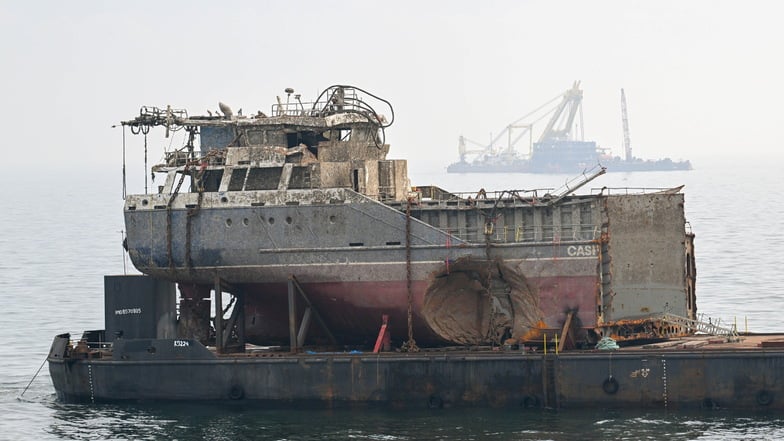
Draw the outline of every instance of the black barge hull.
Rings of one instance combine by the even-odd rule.
[[[278,406],[317,405],[327,407],[378,405],[412,408],[466,406],[576,408],[594,407],[675,408],[734,408],[739,409],[784,408],[784,393],[781,376],[784,371],[784,351],[777,349],[648,350],[592,351],[539,354],[516,351],[448,351],[409,353],[307,353],[303,354],[253,353],[217,356],[195,340],[116,340],[114,354],[109,358],[94,358],[89,354],[68,354],[68,336],[57,336],[49,356],[49,369],[58,399],[65,402],[159,401],[247,401]]]

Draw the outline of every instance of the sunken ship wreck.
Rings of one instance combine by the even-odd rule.
[[[635,192],[606,188],[581,195],[578,190],[605,171],[601,168],[577,178],[555,193],[532,190],[480,191],[468,194],[450,192],[435,186],[410,186],[406,160],[389,159],[384,129],[394,122],[394,111],[387,101],[353,86],[330,86],[313,103],[303,103],[292,89],[267,112],[245,117],[222,103],[220,115],[190,116],[182,110],[145,107],[122,127],[146,137],[152,128],[186,133],[183,147],[165,153],[165,161],[151,169],[165,178],[156,191],[125,196],[125,247],[140,275],[105,276],[105,330],[86,331],[79,340],[63,333],[55,338],[47,361],[57,396],[64,401],[243,399],[284,402],[425,404],[432,407],[466,404],[551,406],[594,403],[661,405],[661,383],[647,385],[646,393],[628,389],[620,372],[637,372],[636,379],[654,378],[662,368],[677,372],[678,364],[647,354],[615,357],[607,374],[607,354],[589,350],[605,336],[621,343],[689,336],[698,331],[696,316],[694,236],[687,227],[681,188]],[[575,358],[552,359],[552,350],[577,350]],[[671,401],[698,402],[705,397],[689,393]],[[762,382],[754,389],[771,395],[770,385]],[[587,382],[567,380],[570,370]],[[734,368],[730,362],[708,379]]]
[[[125,202],[126,245],[134,266],[145,275],[177,283],[182,294],[181,311],[194,312],[188,320],[207,315],[190,301],[209,297],[217,278],[230,287],[229,293],[243,296],[246,341],[258,344],[285,343],[289,337],[287,283],[294,276],[335,338],[343,344],[370,344],[375,340],[382,315],[388,315],[391,335],[407,337],[408,307],[411,302],[413,332],[421,345],[501,343],[504,338],[520,338],[538,327],[561,327],[569,314],[587,330],[579,338],[595,343],[598,327],[608,327],[613,334],[636,336],[644,326],[620,326],[621,321],[663,311],[694,319],[695,303],[692,237],[685,229],[682,193],[675,191],[614,195],[610,189],[599,195],[577,196],[570,194],[597,171],[556,196],[521,190],[454,194],[434,186],[410,188],[405,160],[387,159],[389,145],[384,143],[383,129],[393,122],[358,97],[356,88],[335,86],[307,107],[297,101],[273,106],[269,117],[235,117],[228,109],[222,117],[173,118],[162,111],[145,112],[124,125],[144,131],[163,124],[189,130],[188,144],[153,170],[166,174],[165,182],[156,194],[127,195]],[[319,344],[320,331],[314,331],[309,340]],[[194,148],[196,135],[200,136],[200,150]],[[612,270],[621,263],[625,271]]]

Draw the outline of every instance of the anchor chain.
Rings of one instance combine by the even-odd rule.
[[[487,296],[489,316],[488,319],[489,322],[484,339],[489,340],[495,344],[501,345],[500,336],[494,333],[496,326],[496,309],[494,301],[493,288],[493,272],[497,269],[497,265],[491,256],[491,237],[494,232],[496,222],[499,216],[498,211],[498,205],[507,191],[503,191],[498,197],[493,205],[490,215],[482,210],[478,210],[483,216],[485,220],[485,227],[484,231],[485,239],[485,254],[487,262],[487,277],[485,281],[485,292]],[[481,196],[486,199],[486,192],[481,188],[477,195],[477,199]]]
[[[167,204],[166,223],[167,251],[168,266],[170,271],[174,273],[175,267],[173,257],[172,234],[172,212],[171,208],[178,194],[185,177],[185,175],[188,171],[188,165],[186,164],[178,182]]]
[[[172,233],[172,217],[171,208],[177,196],[184,181],[186,174],[192,178],[192,183],[196,188],[198,194],[196,206],[187,210],[186,215],[185,259],[185,264],[190,271],[193,267],[192,256],[192,218],[196,216],[200,211],[203,199],[204,191],[204,187],[202,184],[202,179],[212,157],[217,154],[211,153],[199,160],[194,159],[186,163],[181,174],[177,184],[167,204],[166,232],[167,234],[167,254],[170,272],[173,272],[175,268],[173,258]],[[199,165],[199,170],[195,171],[194,165]]]
[[[144,161],[145,191],[144,195],[148,194],[148,182],[147,178],[148,162],[148,150],[147,137],[147,133],[144,133]]]
[[[407,312],[408,340],[404,342],[401,348],[402,352],[418,352],[419,349],[413,337],[413,295],[412,288],[411,265],[411,205],[412,199],[407,197],[406,216],[406,271],[407,293],[408,308]]]
[[[186,221],[186,234],[185,249],[186,265],[191,272],[193,268],[192,253],[192,218],[198,214],[200,210],[203,198],[204,188],[201,181],[207,162],[202,162],[201,167],[198,173],[194,174],[192,169],[190,173],[198,193],[196,206],[187,210]]]
[[[491,251],[490,234],[485,234],[485,251],[487,262],[487,277],[485,283],[486,293],[488,301],[489,314],[489,321],[487,330],[485,336],[485,340],[489,340],[500,345],[500,336],[496,335],[494,332],[496,325],[496,309],[494,301],[493,286],[493,273],[497,268],[497,266],[491,257]]]

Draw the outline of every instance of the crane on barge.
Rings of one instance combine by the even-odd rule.
[[[524,171],[535,154],[538,145],[552,146],[563,142],[582,141],[583,137],[582,92],[579,81],[575,81],[570,89],[554,97],[530,112],[506,125],[488,144],[477,142],[461,135],[459,139],[458,151],[461,161],[452,165],[447,171],[470,171],[469,168],[476,167],[480,168],[485,167],[495,169],[486,171]],[[543,120],[548,121],[535,142],[533,132],[534,126]],[[516,150],[517,144],[526,137],[528,146],[524,154]],[[468,149],[468,143],[479,148]]]
[[[584,139],[582,105],[583,91],[579,88],[580,82],[576,80],[571,89],[567,90],[562,96],[562,100],[552,111],[552,115],[547,125],[541,135],[538,142],[542,143],[566,140]],[[575,120],[579,113],[579,137],[575,137]]]
[[[469,150],[464,146],[468,139],[462,136],[459,148],[460,161],[447,166],[447,172],[454,173],[479,172],[486,173],[491,172],[512,173],[516,172],[537,173],[583,173],[592,167],[603,166],[609,171],[631,172],[636,171],[663,171],[692,169],[689,161],[674,161],[668,158],[656,160],[646,160],[633,157],[630,142],[625,96],[622,89],[622,103],[625,157],[612,156],[610,150],[599,147],[595,141],[585,141],[582,108],[582,92],[579,81],[575,81],[572,87],[528,114],[506,126],[487,146],[472,142],[480,146],[482,150]],[[528,154],[522,154],[515,150],[515,144],[527,134],[529,139]],[[548,117],[548,121],[537,141],[533,141],[533,125]],[[495,144],[506,136],[507,145],[498,149]],[[560,99],[556,106],[551,105]],[[549,107],[545,113],[541,111]]]
[[[520,155],[516,150],[517,143],[528,134],[528,152],[524,155],[530,157],[534,145],[533,130],[534,125],[549,117],[548,122],[538,139],[537,143],[568,139],[574,139],[575,120],[579,116],[580,139],[583,139],[582,91],[579,87],[581,81],[575,81],[571,89],[554,97],[530,112],[506,125],[487,145],[469,139],[461,135],[458,148],[461,162],[466,162],[468,156],[474,154],[476,159],[480,159],[495,155],[501,155],[509,157]],[[495,146],[506,137],[506,145],[497,150]],[[467,142],[480,148],[469,150],[466,146]],[[532,117],[536,117],[531,122],[524,122]],[[549,107],[546,112],[542,110]]]

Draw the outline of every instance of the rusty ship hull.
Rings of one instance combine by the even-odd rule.
[[[261,344],[288,339],[287,282],[294,275],[330,327],[347,344],[367,343],[376,338],[382,314],[390,315],[393,335],[406,336],[409,285],[417,340],[425,344],[485,343],[477,336],[490,333],[485,324],[500,315],[505,324],[495,331],[496,344],[507,329],[517,339],[537,327],[561,329],[570,311],[586,333],[625,319],[666,312],[694,318],[693,270],[688,267],[692,237],[684,231],[683,194],[661,194],[576,196],[563,198],[557,206],[507,195],[473,202],[445,194],[413,204],[382,204],[347,190],[329,192],[339,204],[319,203],[299,196],[297,205],[269,202],[278,193],[216,194],[217,208],[203,195],[198,216],[189,216],[186,209],[157,210],[156,196],[128,196],[126,218],[129,251],[135,266],[144,273],[177,282],[207,297],[217,275],[244,296],[247,341]],[[447,313],[423,308],[429,298],[436,302],[461,288],[462,305],[444,304]],[[463,336],[432,328],[442,320],[462,321]],[[614,277],[610,267],[619,258],[626,264],[622,278]],[[180,195],[175,203],[187,207],[198,195]],[[640,220],[651,223],[645,232],[636,228]],[[477,315],[470,310],[483,303],[488,307]],[[167,223],[176,233],[167,238]],[[496,212],[490,216],[482,207],[490,207]],[[503,304],[494,313],[492,302]],[[488,227],[486,217],[497,219]],[[235,197],[242,204],[231,206]],[[515,311],[514,302],[523,303]]]

